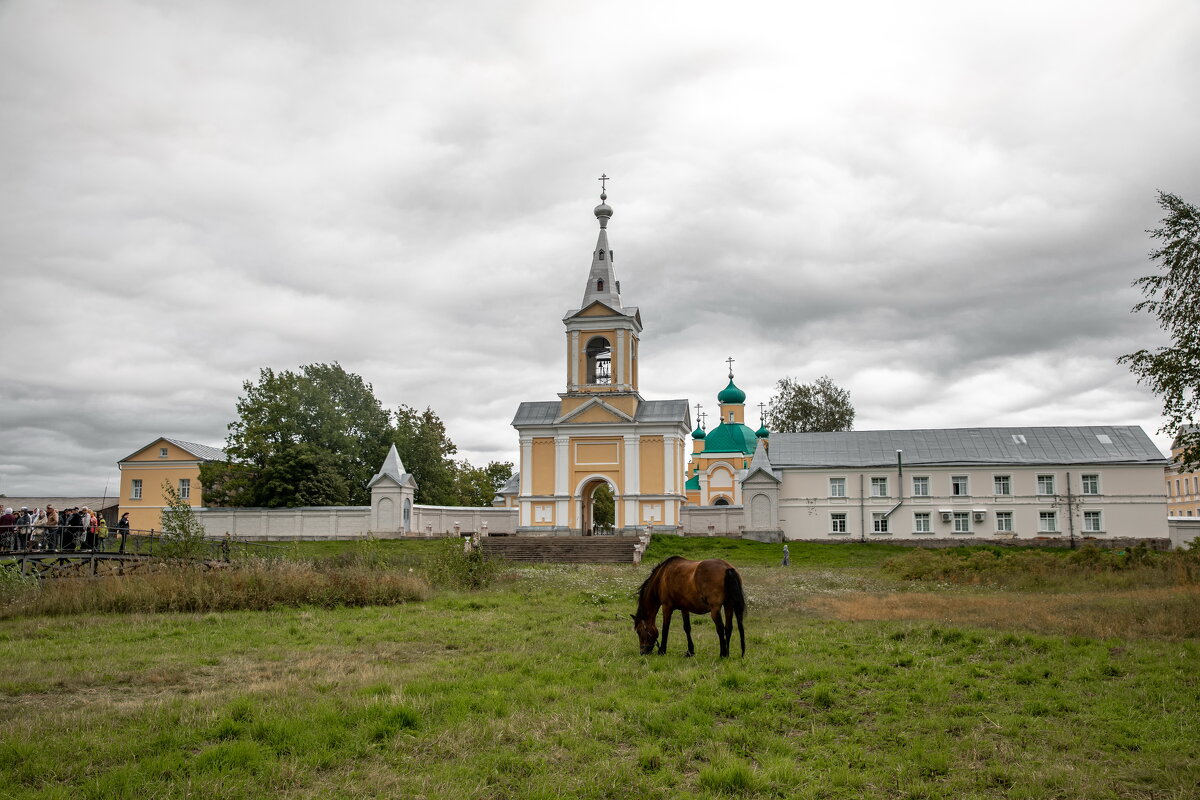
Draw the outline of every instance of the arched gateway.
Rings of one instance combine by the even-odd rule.
[[[644,401],[638,391],[638,356],[642,323],[639,308],[623,305],[613,266],[615,255],[608,244],[607,225],[613,213],[602,191],[600,204],[594,210],[600,229],[581,304],[562,318],[566,331],[566,388],[557,401],[522,402],[512,423],[520,435],[519,530],[520,534],[581,535],[597,528],[595,493],[606,484],[614,497],[612,525],[616,533],[634,533],[648,526],[658,530],[678,530],[684,493],[682,472],[686,455],[685,446],[691,427],[687,400]]]

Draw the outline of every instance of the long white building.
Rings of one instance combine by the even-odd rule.
[[[1091,426],[1079,427],[981,428],[786,434],[771,434],[768,447],[761,442],[748,468],[737,475],[742,487],[746,530],[781,533],[784,539],[825,540],[870,540],[944,538],[1167,538],[1166,498],[1161,478],[1167,460],[1138,426]]]

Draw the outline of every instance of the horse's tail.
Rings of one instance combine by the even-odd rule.
[[[726,570],[724,581],[725,601],[732,609],[736,618],[740,640],[741,652],[743,657],[745,653],[745,640],[743,624],[743,618],[745,610],[745,600],[741,578],[736,569],[731,567]]]

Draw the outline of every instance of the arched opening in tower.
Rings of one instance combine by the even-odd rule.
[[[606,385],[611,384],[611,345],[606,338],[598,336],[588,340],[585,351],[587,363],[586,367],[587,383],[595,385]]]

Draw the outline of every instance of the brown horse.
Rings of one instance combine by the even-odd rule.
[[[734,567],[722,559],[695,561],[672,555],[656,566],[639,589],[637,613],[632,615],[640,643],[640,653],[645,656],[653,651],[659,636],[655,623],[660,606],[663,611],[662,639],[658,646],[658,654],[665,654],[672,613],[677,609],[681,611],[688,646],[686,656],[694,656],[690,619],[690,613],[709,613],[714,621],[720,642],[720,657],[729,656],[733,618],[736,614],[742,657],[745,652],[743,621],[745,602],[740,575]],[[724,608],[724,623],[720,616]]]

